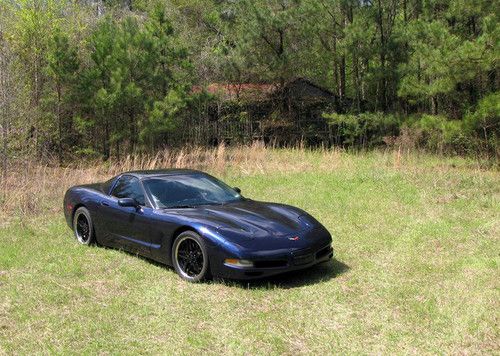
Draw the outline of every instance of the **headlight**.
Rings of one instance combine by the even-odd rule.
[[[252,267],[254,266],[253,262],[248,260],[232,259],[225,259],[224,264],[227,265],[237,267]]]

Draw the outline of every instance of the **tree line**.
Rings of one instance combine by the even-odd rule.
[[[355,145],[360,132],[383,136],[388,120],[400,130],[414,130],[429,148],[449,147],[498,153],[500,105],[498,62],[499,48],[498,3],[484,0],[238,0],[2,0],[0,5],[0,112],[3,157],[25,155],[45,158],[56,157],[62,162],[69,157],[88,155],[106,158],[132,152],[150,152],[160,147],[174,143],[180,129],[186,125],[202,124],[214,97],[203,91],[192,91],[193,86],[204,87],[212,83],[272,83],[279,87],[298,77],[307,78],[351,103],[345,113],[325,112],[322,118],[336,129],[346,145]]]

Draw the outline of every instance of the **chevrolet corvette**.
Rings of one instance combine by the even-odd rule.
[[[305,211],[289,205],[256,201],[243,196],[239,188],[232,188],[214,177],[201,171],[177,169],[165,170],[135,171],[123,173],[103,183],[80,185],[71,188],[65,193],[63,207],[66,221],[74,233],[76,240],[83,245],[97,244],[125,250],[173,267],[180,277],[192,283],[213,277],[233,279],[254,279],[307,268],[333,258],[332,237],[325,227]]]

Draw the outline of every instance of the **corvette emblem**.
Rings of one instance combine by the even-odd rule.
[[[287,239],[294,241],[295,241],[299,240],[299,236],[293,236],[295,237],[290,237]]]

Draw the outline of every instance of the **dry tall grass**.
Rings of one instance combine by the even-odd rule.
[[[354,169],[359,160],[354,159],[355,155],[338,149],[326,149],[308,150],[300,146],[294,148],[282,149],[267,147],[262,143],[257,142],[249,146],[227,147],[223,145],[213,148],[189,147],[181,149],[160,151],[156,155],[128,156],[119,161],[113,160],[106,162],[77,162],[61,168],[57,165],[42,165],[34,161],[12,162],[6,180],[1,185],[3,191],[0,197],[0,219],[7,222],[7,217],[33,215],[49,212],[59,212],[64,192],[73,185],[104,181],[115,175],[125,171],[144,169],[179,168],[187,168],[203,170],[219,176],[232,175],[246,175],[282,172],[326,171],[343,168]],[[387,167],[391,169],[415,169],[419,154],[397,150],[387,150],[371,153],[376,156],[370,161],[378,167]]]
[[[235,169],[247,174],[257,171],[262,172],[272,167],[278,169],[279,162],[273,161],[272,157],[262,143],[256,143],[250,147],[236,147],[228,149],[223,145],[210,149],[198,147],[162,151],[153,156],[149,155],[139,156],[128,156],[119,161],[113,160],[106,162],[77,162],[61,168],[57,165],[42,165],[33,161],[12,162],[8,170],[7,178],[0,186],[3,190],[0,196],[0,205],[1,209],[0,218],[5,219],[7,215],[35,215],[48,210],[56,212],[60,209],[62,197],[67,188],[74,185],[106,180],[115,175],[125,171],[145,169],[178,168],[188,168],[205,170],[222,175],[230,169]]]

